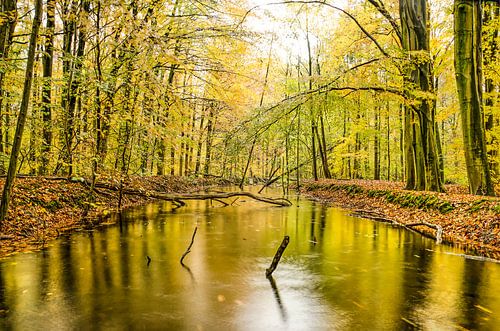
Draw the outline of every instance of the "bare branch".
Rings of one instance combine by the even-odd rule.
[[[272,5],[297,4],[314,4],[323,5],[331,8],[341,12],[347,16],[355,22],[355,23],[366,36],[372,41],[385,57],[390,57],[390,56],[377,41],[360,23],[353,15],[343,9],[323,1],[303,1],[297,0],[295,1],[285,1],[270,3],[263,5],[258,5],[253,7],[247,11],[238,25],[239,27],[243,23],[248,15],[254,10],[263,6]]]

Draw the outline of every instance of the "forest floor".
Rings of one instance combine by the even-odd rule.
[[[351,210],[356,215],[388,222],[394,221],[405,225],[424,222],[443,227],[443,242],[465,248],[468,252],[500,260],[500,198],[478,196],[467,194],[467,188],[459,185],[449,185],[445,187],[447,193],[421,192],[404,190],[404,183],[396,182],[365,180],[321,180],[316,182],[310,180],[302,184],[301,191],[306,196],[344,208]],[[425,226],[419,226],[414,229],[430,237],[436,237],[436,230]]]
[[[14,186],[8,215],[6,220],[0,228],[0,258],[16,252],[42,249],[49,241],[69,232],[92,228],[109,223],[109,216],[118,210],[119,200],[119,193],[115,190],[97,188],[92,196],[90,188],[85,182],[69,181],[63,178],[23,177],[16,179]],[[152,191],[166,193],[188,193],[201,191],[206,188],[228,184],[216,179],[190,179],[182,177],[159,176],[143,177],[130,177],[123,185],[127,189],[142,192]],[[155,199],[142,195],[133,195],[123,194],[121,201],[122,209],[146,203]],[[113,187],[119,187],[120,183],[115,180],[102,178],[98,181]],[[3,178],[0,182],[0,187],[3,187]]]

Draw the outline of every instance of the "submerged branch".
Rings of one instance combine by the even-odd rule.
[[[276,253],[270,266],[266,271],[266,277],[271,277],[272,274],[277,267],[278,264],[285,250],[289,243],[289,236],[284,236],[284,238]]]
[[[425,226],[436,230],[435,239],[437,244],[442,244],[443,228],[439,225],[430,223],[423,221],[408,224],[400,223],[394,220],[387,218],[382,214],[380,213],[367,210],[355,210],[352,216],[364,218],[369,219],[376,221],[388,223],[411,230],[422,233],[413,229],[414,227],[421,226]]]
[[[191,248],[194,242],[194,239],[197,232],[197,227],[195,227],[191,240],[191,241],[188,247],[182,256],[180,260],[181,265],[184,266],[185,266],[183,262],[183,261],[187,254],[189,254],[191,252]]]

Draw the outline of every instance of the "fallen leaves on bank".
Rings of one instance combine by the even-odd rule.
[[[94,191],[92,195],[89,186],[83,181],[74,180],[70,181],[60,178],[26,177],[28,178],[17,178],[13,190],[8,216],[5,222],[0,228],[0,258],[15,252],[44,248],[50,240],[70,231],[82,229],[88,229],[105,222],[108,217],[118,208],[118,193],[101,189]],[[147,191],[151,190],[168,193],[178,192],[187,193],[209,186],[221,184],[209,179],[193,179],[171,176],[155,176],[145,177],[136,176],[125,178],[121,182],[115,178],[99,178],[100,182],[115,186],[123,185],[130,189]],[[145,203],[152,199],[147,197],[135,195],[124,195],[121,202],[123,208]],[[4,180],[0,180],[1,188]]]
[[[468,250],[487,257],[500,258],[500,198],[478,196],[467,194],[467,188],[456,185],[446,187],[447,193],[442,193],[404,190],[403,183],[396,182],[361,180],[321,180],[302,183],[301,192],[318,199],[352,210],[365,210],[376,213],[382,217],[404,224],[414,223],[423,221],[442,226],[444,233],[443,238],[445,242],[461,245]],[[433,235],[431,230],[424,227],[417,229],[431,236]]]

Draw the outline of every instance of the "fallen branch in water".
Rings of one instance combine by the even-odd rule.
[[[425,226],[436,230],[435,240],[437,245],[442,243],[443,230],[441,226],[423,221],[408,224],[400,223],[394,220],[384,217],[383,214],[376,212],[364,210],[355,210],[352,216],[364,218],[373,220],[392,224],[397,226],[406,228],[407,229],[417,231],[412,228],[419,226]]]
[[[441,245],[442,241],[443,228],[439,225],[433,224],[423,221],[421,222],[403,225],[405,226],[403,227],[410,228],[417,226],[426,226],[432,228],[436,230],[436,243]]]
[[[229,204],[224,201],[220,199],[212,199],[214,200],[224,205],[222,206],[225,207],[229,206]]]
[[[260,196],[252,193],[243,191],[235,192],[223,192],[201,193],[187,193],[183,194],[169,193],[165,193],[154,191],[146,191],[134,190],[123,188],[122,194],[129,195],[134,195],[153,198],[173,202],[177,207],[186,206],[185,200],[215,200],[222,203],[221,199],[225,199],[233,197],[239,197],[243,196],[251,198],[255,200],[284,207],[293,205],[287,198],[272,198]],[[120,188],[115,186],[96,182],[95,187],[119,192]]]
[[[383,214],[376,212],[364,210],[356,210],[349,216],[364,218],[387,223],[395,224],[395,221],[391,219],[386,218]]]
[[[197,231],[197,227],[195,227],[191,240],[191,242],[185,252],[182,256],[180,260],[181,265],[185,267],[183,261],[186,255],[190,253],[192,251],[190,250],[194,242],[194,239]]]
[[[276,269],[279,262],[284,251],[288,245],[289,243],[289,236],[284,236],[284,238],[276,253],[270,266],[266,271],[266,277],[270,277],[274,271]]]

